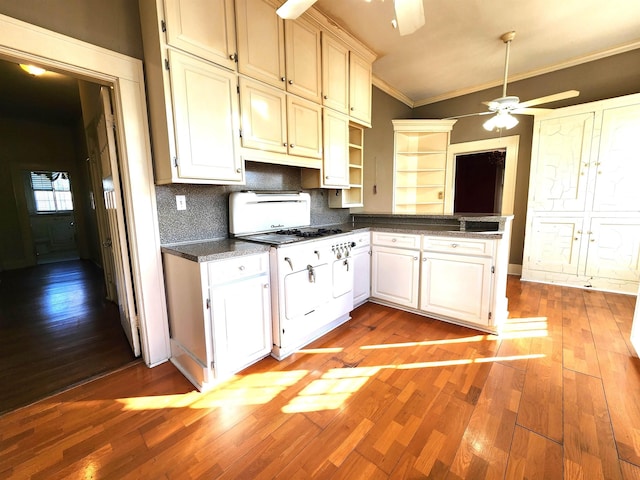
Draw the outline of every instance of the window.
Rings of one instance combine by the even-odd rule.
[[[50,212],[73,211],[73,206],[69,176],[68,172],[31,171],[30,174],[31,185],[34,197],[36,213]]]

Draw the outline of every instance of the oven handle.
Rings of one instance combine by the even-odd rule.
[[[293,265],[291,259],[289,257],[285,257],[284,259],[289,265],[292,271],[293,271]]]

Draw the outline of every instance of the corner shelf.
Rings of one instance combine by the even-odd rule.
[[[349,124],[349,188],[340,190],[330,191],[332,192],[329,196],[329,207],[334,208],[363,207],[363,142],[364,130],[361,126],[354,124]]]

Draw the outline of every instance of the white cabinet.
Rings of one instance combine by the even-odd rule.
[[[164,28],[166,29],[167,43],[172,46],[228,68],[235,70],[235,64],[237,55],[234,10],[234,0],[165,0],[165,13]]]
[[[349,114],[349,49],[342,42],[326,32],[322,32],[322,101],[324,106],[345,114]]]
[[[353,121],[360,123],[367,127],[371,127],[371,106],[372,64],[356,52],[351,51],[349,61],[349,113]]]
[[[353,260],[354,275],[353,296],[354,307],[358,306],[367,301],[370,296],[371,288],[371,255],[370,232],[355,234],[354,239],[355,247],[352,248],[351,253]]]
[[[493,281],[493,240],[469,240],[454,238],[433,237],[439,244],[429,243],[429,237],[425,237],[424,248],[429,249],[422,252],[422,270],[420,276],[420,309],[430,314],[443,315],[461,321],[488,327],[491,322],[490,304]],[[464,253],[464,251],[477,254]]]
[[[224,21],[225,32],[212,31],[215,24],[196,24],[199,20],[204,22],[212,11],[219,11],[227,19],[230,6],[229,2],[197,2],[202,11],[194,9],[190,2],[185,10],[182,3],[170,2],[166,4],[170,16],[164,21],[164,3],[160,0],[141,0],[140,5],[141,25],[144,44],[146,81],[156,183],[244,184],[244,168],[239,149],[239,115],[236,74],[213,63],[209,54],[215,41],[204,50],[195,47],[205,45],[206,32],[211,28],[213,37],[226,35],[232,27]],[[167,32],[162,31],[161,23],[166,23]],[[173,32],[170,41],[168,32]]]
[[[240,78],[240,91],[242,118],[242,143],[243,147],[318,159],[322,158],[322,107],[314,103],[295,96],[288,95],[281,91],[250,79]]]
[[[637,180],[640,176],[640,164],[637,160],[640,146],[640,94],[558,109],[535,119],[526,234],[522,279],[635,294],[640,276],[638,261],[640,250],[640,196],[637,192]]]
[[[206,390],[216,383],[229,377],[243,368],[268,355],[272,349],[269,268],[268,253],[248,255],[225,260],[199,263],[176,255],[164,253],[163,260],[171,341],[172,362],[201,390]]]
[[[284,21],[276,15],[273,3],[266,0],[236,0],[236,9],[238,44],[238,72],[321,104],[321,36],[320,29],[303,18]]]
[[[394,234],[375,232],[372,234],[371,283],[371,296],[378,299],[387,301],[399,305],[412,308],[418,308],[418,288],[420,268],[419,253],[420,235]]]

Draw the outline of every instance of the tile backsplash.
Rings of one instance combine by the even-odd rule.
[[[334,194],[336,190],[316,189],[307,190],[301,188],[300,168],[251,162],[246,163],[246,185],[240,186],[182,184],[160,185],[155,186],[158,211],[160,238],[162,244],[168,244],[228,237],[228,200],[230,192],[245,190],[305,190],[311,195],[311,224],[315,226],[329,225],[348,222],[350,218],[349,209],[333,209],[328,207],[328,195]],[[176,205],[176,195],[184,195],[186,199],[186,210],[178,211]]]

